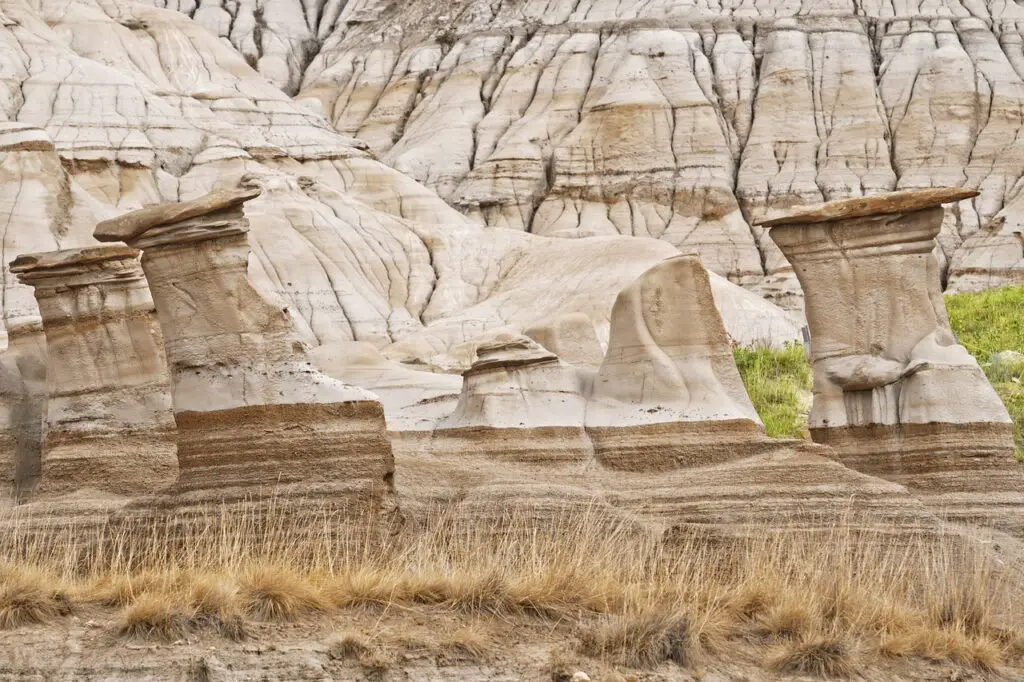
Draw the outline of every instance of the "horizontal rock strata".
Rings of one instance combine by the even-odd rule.
[[[119,245],[20,255],[9,268],[26,284],[33,286],[41,314],[48,352],[45,406],[43,410],[40,493],[50,495],[85,489],[130,496],[149,494],[173,484],[178,472],[170,389],[162,338],[151,298],[136,250]]]
[[[274,306],[253,288],[246,274],[249,249],[243,203],[259,195],[259,189],[217,193],[190,203],[148,209],[97,225],[96,236],[102,240],[124,240],[144,250],[142,262],[164,334],[173,385],[173,407],[178,430],[179,493],[184,501],[237,500],[252,495],[320,498],[361,513],[380,514],[391,508],[393,465],[381,404],[365,391],[334,380],[313,368],[286,308]]]
[[[0,354],[0,449],[0,480],[6,491],[18,498],[24,498],[37,487],[41,473],[41,452],[43,409],[46,392],[47,364],[47,345],[40,319],[21,319],[13,323],[8,320],[7,327],[8,348]]]
[[[929,504],[953,517],[983,522],[1021,535],[1024,531],[1019,514],[1008,510],[1024,508],[1024,474],[1013,460],[1012,424],[1006,410],[975,360],[955,341],[941,295],[935,245],[943,217],[941,204],[966,198],[963,190],[933,189],[836,202],[767,221],[771,236],[793,264],[806,295],[814,380],[814,399],[809,420],[813,440],[833,446],[843,461],[860,470],[905,484]]]

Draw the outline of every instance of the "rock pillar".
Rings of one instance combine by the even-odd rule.
[[[20,255],[9,267],[23,283],[33,286],[41,315],[48,353],[42,430],[40,494],[63,493],[81,489],[92,489],[131,497],[152,492],[173,484],[178,473],[169,382],[160,329],[136,250],[120,245]]]
[[[938,261],[934,253],[943,215],[942,204],[974,197],[974,190],[937,188],[899,192],[832,202],[765,221],[772,238],[792,264],[804,291],[814,374],[814,398],[809,421],[813,440],[834,447],[845,463],[864,472],[904,483],[928,501],[964,518],[985,518],[1001,526],[1013,515],[999,511],[1019,496],[1024,482],[1019,473],[990,470],[1012,462],[1012,424],[1006,410],[977,363],[953,336],[943,302]],[[1017,528],[1020,521],[1011,521],[1007,528]]]
[[[0,354],[0,484],[15,497],[24,499],[37,487],[41,471],[41,434],[43,407],[45,396],[47,348],[41,320],[36,316],[6,320],[7,349]]]
[[[287,308],[274,305],[257,291],[246,276],[250,251],[242,203],[259,195],[258,189],[211,193],[195,201],[149,207],[99,224],[94,235],[102,241],[122,240],[143,250],[142,265],[151,289],[164,336],[173,385],[173,406],[178,429],[179,485],[183,503],[269,496],[306,497],[361,512],[389,510],[392,503],[393,461],[381,404],[372,394],[321,374],[310,362]]]

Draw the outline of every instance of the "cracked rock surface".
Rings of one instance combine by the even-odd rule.
[[[654,237],[701,256],[707,267],[793,310],[803,307],[798,286],[784,257],[753,221],[793,205],[908,188],[967,185],[981,195],[948,207],[940,240],[943,270],[949,290],[972,290],[1024,280],[1024,242],[1020,212],[1024,151],[1020,137],[1024,96],[1024,9],[1014,2],[965,0],[461,0],[264,0],[156,0],[185,13],[236,49],[270,81],[325,117],[338,132],[364,140],[385,163],[426,185],[476,223],[562,237],[617,234]]]

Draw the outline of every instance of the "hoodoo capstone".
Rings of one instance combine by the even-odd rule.
[[[833,447],[848,466],[907,485],[927,502],[965,520],[981,520],[1013,531],[1022,525],[1013,507],[1024,501],[1024,475],[1012,462],[1012,424],[1008,413],[975,360],[953,336],[942,297],[939,264],[934,252],[943,217],[942,205],[978,195],[970,189],[931,188],[838,201],[802,209],[763,223],[793,266],[805,294],[814,376],[814,398],[809,420],[813,440]]]
[[[612,310],[609,346],[594,381],[586,416],[586,428],[600,461],[608,466],[639,470],[675,466],[700,466],[758,451],[756,445],[766,439],[762,425],[742,383],[721,318],[715,306],[708,274],[697,257],[685,255],[667,259],[651,268],[619,294]]]
[[[322,374],[309,361],[306,347],[295,330],[289,309],[276,306],[253,287],[247,275],[249,248],[243,203],[260,195],[258,187],[211,193],[194,201],[150,207],[98,224],[94,235],[101,241],[123,240],[143,250],[142,262],[163,330],[173,385],[173,408],[178,430],[179,492],[185,503],[272,495],[319,500],[360,513],[393,512],[393,460],[380,402],[370,393]]]

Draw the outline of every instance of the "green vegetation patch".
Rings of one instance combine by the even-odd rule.
[[[790,344],[781,349],[774,349],[766,347],[734,347],[734,354],[738,368],[748,393],[770,436],[807,438],[807,413],[810,406],[812,381],[811,368],[801,344]]]
[[[1024,363],[1004,351],[1024,353],[1024,285],[972,293],[946,295],[946,305],[949,312],[951,325],[960,342],[977,358],[1014,420],[1018,459],[1024,460]]]

